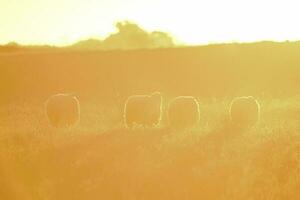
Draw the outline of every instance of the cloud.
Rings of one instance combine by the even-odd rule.
[[[173,39],[171,36],[164,32],[157,31],[151,32],[144,30],[136,24],[128,21],[120,22],[116,23],[117,32],[110,35],[103,40],[91,39],[79,42],[72,46],[73,48],[84,49],[101,49],[105,50],[120,49],[141,49],[160,48],[164,48],[171,47],[175,46]]]

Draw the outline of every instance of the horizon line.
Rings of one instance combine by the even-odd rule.
[[[290,39],[282,40],[269,40],[265,39],[266,40],[241,41],[237,40],[224,41],[214,42],[199,43],[197,44],[183,43],[178,43],[174,42],[174,46],[173,47],[190,47],[207,46],[215,45],[236,44],[251,44],[267,42],[274,43],[295,43],[300,42],[300,39],[294,40],[288,40]],[[90,38],[82,39],[75,41],[72,42],[68,44],[64,44],[60,45],[52,43],[31,43],[24,43],[16,41],[10,41],[6,43],[0,43],[0,47],[6,47],[11,46],[11,47],[15,46],[24,47],[45,47],[62,48],[71,47],[79,43],[79,42],[83,42],[91,40],[99,41],[100,42],[105,41],[99,38],[91,37]],[[172,47],[168,47],[171,48],[173,48]]]

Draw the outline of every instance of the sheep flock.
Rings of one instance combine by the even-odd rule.
[[[177,130],[190,130],[198,126],[201,119],[201,105],[199,100],[193,96],[178,96],[166,101],[161,92],[154,92],[149,94],[142,94],[129,96],[124,104],[123,117],[123,123],[125,127],[129,129],[139,128],[159,128],[165,126]],[[80,120],[80,103],[76,95],[67,93],[63,94],[58,94],[50,96],[45,103],[45,112],[50,125],[57,128],[68,128],[76,126]],[[235,97],[228,106],[228,118],[232,126],[248,128],[254,127],[260,120],[260,112],[261,107],[258,100],[251,96]]]

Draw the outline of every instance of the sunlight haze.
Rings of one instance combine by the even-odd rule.
[[[99,0],[28,0],[24,1],[16,0],[0,0],[0,44],[5,44],[11,41],[15,41],[22,44],[37,44],[66,45],[82,39],[93,38],[104,38],[115,31],[114,24],[118,21],[128,20],[138,24],[144,29],[148,31],[158,30],[166,32],[172,35],[177,43],[189,44],[191,45],[226,42],[245,42],[267,40],[281,41],[290,40],[300,40],[300,28],[297,23],[300,16],[298,9],[298,2],[293,0],[277,1],[264,0],[266,1],[255,0],[249,1],[229,0],[225,1],[217,0],[193,0],[177,1],[167,0],[163,1],[155,0],[111,0],[107,1]]]

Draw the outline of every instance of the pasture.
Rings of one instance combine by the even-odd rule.
[[[79,200],[110,199],[141,200],[246,199],[299,199],[300,177],[300,100],[298,83],[300,79],[299,59],[295,52],[300,46],[296,44],[263,44],[235,44],[203,47],[151,50],[96,52],[62,51],[0,54],[0,199],[11,200],[64,200],[68,199]],[[160,91],[167,104],[176,96],[185,95],[194,96],[198,101],[201,114],[200,120],[196,127],[187,131],[177,131],[168,127],[166,118],[167,106],[164,107],[161,125],[154,129],[143,128],[131,129],[125,127],[123,118],[125,101],[130,95],[149,94],[155,91]],[[74,127],[60,129],[51,126],[46,118],[44,103],[50,95],[64,92],[75,93],[80,103],[80,122]],[[243,130],[230,126],[229,109],[232,98],[242,95],[253,95],[260,103],[260,121],[253,127]],[[272,56],[266,53],[270,45],[274,45]]]
[[[1,198],[6,199],[92,199],[98,198],[113,199],[196,199],[200,198],[213,199],[299,199],[299,161],[300,151],[299,121],[281,117],[290,109],[287,105],[281,108],[281,113],[274,116],[279,106],[287,104],[288,99],[268,103],[264,109],[262,115],[264,121],[252,129],[242,132],[237,131],[227,126],[226,111],[223,106],[230,103],[225,98],[213,103],[207,104],[202,104],[203,115],[199,127],[192,131],[181,133],[164,128],[152,130],[143,129],[131,130],[124,128],[119,121],[123,118],[116,108],[102,108],[98,105],[88,104],[82,107],[82,121],[75,129],[58,130],[48,125],[43,112],[43,107],[28,103],[17,105],[12,105],[8,108],[1,108],[1,113],[9,116],[7,121],[2,120],[1,125],[0,155],[1,159]]]

